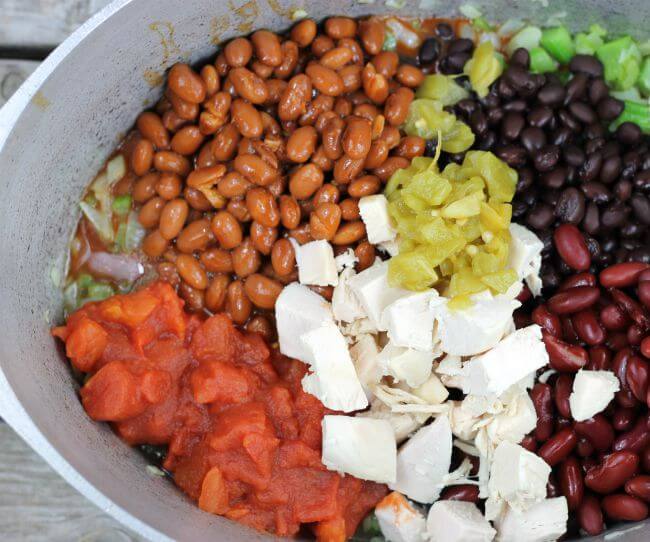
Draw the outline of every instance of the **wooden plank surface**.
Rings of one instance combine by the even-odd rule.
[[[116,522],[97,508],[64,481],[4,423],[0,422],[0,540],[6,542],[143,542],[144,540]]]

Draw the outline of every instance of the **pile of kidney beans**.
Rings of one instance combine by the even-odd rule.
[[[516,314],[519,326],[533,322],[541,326],[553,373],[545,382],[537,382],[530,392],[538,417],[536,430],[524,439],[523,445],[543,458],[553,469],[548,485],[548,497],[565,495],[570,512],[569,533],[576,534],[580,529],[591,536],[599,533],[616,521],[639,521],[647,518],[650,499],[650,396],[648,388],[650,369],[650,265],[640,262],[625,262],[606,267],[597,275],[589,271],[592,261],[585,237],[574,224],[563,224],[554,231],[553,244],[560,258],[573,272],[545,302],[527,307]],[[620,380],[620,390],[604,411],[585,421],[577,422],[572,418],[569,401],[575,375],[579,369],[612,371]]]
[[[529,56],[526,50],[518,49],[509,60],[509,66],[482,100],[474,94],[455,105],[454,112],[469,124],[477,137],[476,146],[493,152],[518,171],[519,181],[513,204],[513,219],[534,230],[545,243],[542,280],[552,292],[571,271],[554,250],[551,240],[553,229],[563,223],[576,224],[585,235],[592,258],[592,270],[597,271],[617,262],[632,261],[650,262],[650,141],[634,123],[623,123],[613,132],[608,127],[622,110],[623,103],[609,95],[609,90],[603,79],[603,66],[597,58],[587,55],[576,55],[564,74],[533,74],[528,70]],[[420,53],[420,63],[436,66],[443,72],[459,73],[458,65],[467,60],[472,53],[472,41],[457,39],[445,48],[446,57],[440,60],[431,53],[442,49],[425,41]]]

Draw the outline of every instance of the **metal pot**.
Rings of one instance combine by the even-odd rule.
[[[148,473],[144,458],[117,438],[107,425],[89,421],[81,406],[63,352],[50,335],[51,326],[60,321],[62,302],[59,285],[64,272],[64,253],[79,216],[77,204],[84,189],[141,110],[154,102],[161,93],[160,83],[165,70],[178,60],[198,61],[215,53],[217,43],[260,27],[282,30],[290,25],[292,12],[301,8],[317,19],[336,14],[356,15],[395,12],[380,0],[375,5],[339,0],[324,2],[280,0],[116,0],[73,34],[31,76],[0,112],[0,338],[0,415],[71,484],[101,508],[141,535],[157,540],[256,540],[271,539],[225,519],[202,512],[166,480]],[[472,2],[490,19],[522,18],[543,23],[559,12],[566,12],[565,22],[575,28],[584,28],[592,22],[605,21],[611,30],[644,36],[644,22],[650,20],[650,3],[644,0],[590,0],[546,1],[485,0]],[[425,0],[426,9],[418,8],[419,0],[408,0],[399,13],[405,16],[455,16],[461,0]],[[621,529],[627,542],[650,539],[650,521]]]

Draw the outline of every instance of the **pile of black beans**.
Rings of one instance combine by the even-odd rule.
[[[455,74],[462,73],[465,63],[471,58],[474,48],[474,43],[471,39],[457,38],[452,28],[449,24],[442,22],[437,24],[433,36],[426,39],[422,44],[416,59],[418,64],[425,73],[434,73]]]
[[[634,123],[624,123],[612,132],[609,127],[622,111],[623,103],[610,95],[609,89],[603,78],[603,66],[597,58],[587,55],[576,55],[564,73],[540,75],[529,72],[529,56],[527,50],[519,49],[510,57],[508,67],[482,100],[474,94],[456,105],[453,111],[471,127],[477,138],[474,148],[490,150],[518,171],[519,179],[513,206],[513,220],[527,226],[538,234],[545,244],[542,277],[545,286],[553,290],[571,271],[555,252],[552,241],[553,230],[562,223],[574,223],[585,234],[595,272],[616,262],[631,261],[650,262],[650,141]],[[445,49],[446,54],[437,67],[442,72],[459,73],[458,64],[467,60],[472,53],[471,40],[453,39]],[[427,42],[424,42],[420,55],[422,64],[426,64]]]

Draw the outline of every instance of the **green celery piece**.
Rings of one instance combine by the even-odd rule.
[[[601,45],[596,51],[596,55],[603,64],[604,68],[604,73],[606,81],[620,90],[625,90],[633,86],[639,74],[641,59],[641,54],[635,41],[629,36],[625,36]]]
[[[116,214],[120,216],[124,216],[128,214],[131,208],[132,200],[131,195],[121,195],[114,198],[112,205],[112,209]]]
[[[524,48],[528,50],[538,47],[542,36],[542,32],[540,28],[533,26],[527,26],[515,34],[508,43],[506,47],[506,52],[511,56],[517,48]]]
[[[81,273],[77,278],[76,282],[78,287],[80,291],[86,291],[90,285],[94,282],[93,278],[90,274],[86,273]]]
[[[94,282],[88,289],[88,297],[94,300],[103,300],[115,294],[114,290],[112,286],[108,284],[104,283]]]
[[[568,64],[575,53],[575,47],[570,34],[566,27],[562,26],[548,28],[543,30],[540,45],[557,60],[562,64]]]
[[[580,33],[575,36],[575,52],[578,54],[586,54],[593,55],[599,47],[604,44],[603,38],[606,36],[607,32],[604,28],[599,25],[595,24],[590,27],[590,28],[588,33]]]
[[[637,86],[642,93],[646,97],[650,96],[650,57],[646,57],[643,61],[641,67],[639,76],[637,80]]]
[[[546,73],[556,71],[558,67],[557,63],[549,54],[546,50],[540,47],[536,47],[530,50],[530,70],[534,73]]]
[[[482,15],[472,20],[472,26],[477,29],[482,31],[489,32],[493,32],[494,28]]]
[[[650,133],[650,105],[646,103],[642,103],[631,101],[625,101],[625,106],[623,111],[619,117],[614,122],[612,126],[614,128],[625,122],[631,122],[637,124],[644,133]]]

